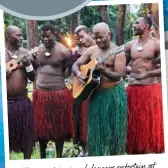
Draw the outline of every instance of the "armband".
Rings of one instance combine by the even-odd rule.
[[[31,63],[30,65],[25,67],[26,68],[26,72],[32,72],[34,69]]]

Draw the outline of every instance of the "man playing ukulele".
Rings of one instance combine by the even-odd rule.
[[[8,112],[8,116],[9,138],[9,145],[10,151],[20,152],[24,152],[24,159],[30,159],[35,140],[34,131],[34,120],[33,107],[31,101],[27,96],[27,82],[28,82],[27,78],[32,81],[35,79],[35,72],[33,67],[29,59],[26,55],[28,55],[28,51],[22,47],[22,43],[23,37],[21,30],[17,27],[12,25],[6,28],[6,64],[7,90]],[[20,60],[19,64],[15,64],[15,60]]]

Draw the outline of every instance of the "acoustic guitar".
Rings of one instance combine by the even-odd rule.
[[[22,55],[24,56],[19,57],[15,55],[11,56],[11,53],[10,52],[6,50],[10,55],[10,56],[14,58],[12,59],[8,62],[6,64],[6,69],[8,69],[9,73],[10,73],[15,70],[16,70],[21,61],[22,58],[24,57],[28,57],[30,55],[35,54],[39,51],[38,47],[36,47],[30,51],[27,55]]]
[[[124,51],[125,45],[122,45],[111,51],[110,54],[105,57],[101,59],[101,58],[98,59],[94,57],[92,57],[89,63],[84,65],[81,65],[80,68],[81,73],[85,75],[86,76],[85,80],[85,84],[83,85],[79,85],[78,81],[76,76],[72,77],[72,76],[65,80],[65,83],[67,87],[71,90],[72,90],[72,95],[74,99],[78,99],[82,101],[89,99],[89,98],[100,83],[100,80],[101,74],[98,70],[94,69],[96,68],[96,64],[105,62],[111,55],[115,55],[120,53]]]

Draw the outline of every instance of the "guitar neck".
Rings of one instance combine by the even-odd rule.
[[[124,51],[125,49],[125,44],[124,44],[120,46],[115,49],[112,50],[109,55],[108,55],[102,59],[101,58],[100,63],[102,63],[106,61],[110,56],[111,58],[111,55],[115,55],[120,53]]]

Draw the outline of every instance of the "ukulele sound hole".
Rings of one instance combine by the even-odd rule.
[[[13,67],[13,64],[10,64],[10,67]]]

